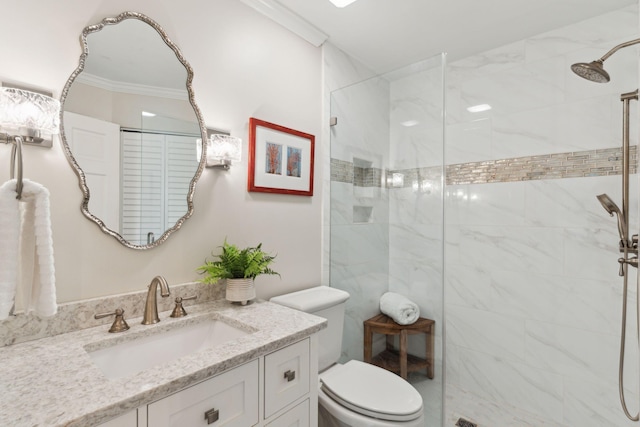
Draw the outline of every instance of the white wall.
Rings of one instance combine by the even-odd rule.
[[[283,276],[266,276],[257,279],[258,297],[265,297],[320,283],[321,256],[322,161],[316,167],[316,194],[313,198],[247,193],[247,129],[249,117],[255,117],[316,135],[316,157],[322,159],[323,143],[321,136],[321,51],[239,2],[232,0],[197,1],[145,0],[79,0],[60,2],[25,1],[12,3],[0,31],[2,64],[0,80],[51,90],[58,97],[70,73],[76,68],[80,51],[79,34],[85,26],[127,10],[144,13],[162,25],[193,67],[195,96],[207,126],[227,130],[244,140],[243,161],[228,172],[205,170],[196,188],[194,214],[175,235],[157,249],[136,251],[123,247],[113,238],[104,234],[80,213],[81,190],[57,139],[50,151],[27,146],[24,151],[25,177],[44,184],[50,191],[58,300],[62,302],[143,289],[155,275],[163,274],[170,284],[199,279],[195,269],[226,239],[241,246],[263,243],[265,249],[278,255],[274,268]],[[9,146],[1,145],[0,153],[0,181],[8,180]]]

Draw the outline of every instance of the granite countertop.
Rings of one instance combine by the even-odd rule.
[[[264,301],[258,301],[245,306],[233,305],[224,299],[188,307],[189,316],[172,320],[169,310],[160,314],[161,323],[147,326],[140,324],[142,318],[126,319],[131,329],[122,333],[108,333],[109,324],[0,348],[0,425],[18,427],[84,426],[98,424],[159,399],[221,372],[256,358],[301,339],[326,327],[325,319]],[[156,366],[124,378],[108,379],[94,364],[84,348],[94,350],[204,320],[213,317],[250,333],[244,336],[197,352],[160,366]]]

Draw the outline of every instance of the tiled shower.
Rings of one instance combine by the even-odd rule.
[[[604,86],[575,77],[568,68],[573,63],[593,60],[617,44],[637,37],[639,13],[635,5],[463,59],[450,60],[441,55],[392,73],[361,80],[331,93],[331,113],[339,122],[331,129],[330,284],[350,292],[343,357],[362,359],[362,321],[378,313],[377,300],[387,290],[402,293],[418,303],[423,316],[436,320],[436,378],[430,380],[415,372],[409,379],[423,395],[428,426],[453,426],[460,416],[484,426],[632,426],[620,409],[617,385],[622,283],[618,275],[616,218],[610,218],[594,196],[606,192],[619,204],[621,197],[620,158],[622,107],[619,96],[638,87],[638,50],[629,48],[606,61],[613,80]],[[635,303],[630,304],[625,386],[631,412],[637,412],[638,354],[633,338],[635,331]],[[638,232],[637,140],[638,109],[632,102],[631,232]],[[327,58],[328,68],[335,74],[348,72]],[[410,349],[419,355],[424,343],[416,337]],[[488,104],[490,109],[472,114],[467,107]],[[631,274],[631,301],[635,301],[636,270]]]

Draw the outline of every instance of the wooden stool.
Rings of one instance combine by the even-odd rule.
[[[376,365],[400,375],[405,380],[409,372],[426,369],[426,374],[429,379],[434,379],[434,331],[435,320],[420,318],[414,323],[409,325],[400,325],[384,314],[380,314],[364,322],[364,361]],[[425,360],[407,353],[407,336],[421,333],[427,334]],[[386,335],[386,349],[372,358],[372,342],[374,333]],[[399,335],[399,351],[394,348],[395,335]]]

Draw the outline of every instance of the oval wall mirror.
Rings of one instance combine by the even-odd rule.
[[[83,214],[127,247],[135,249],[149,249],[161,244],[192,215],[194,187],[203,170],[205,154],[200,148],[200,141],[206,139],[206,129],[192,90],[193,71],[178,48],[156,22],[139,13],[126,12],[84,29],[81,35],[82,52],[77,69],[72,73],[63,90],[61,100],[61,138],[66,155],[78,175],[83,195],[81,207]]]

